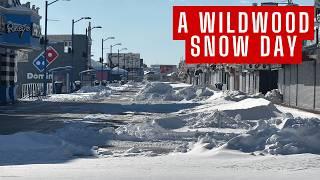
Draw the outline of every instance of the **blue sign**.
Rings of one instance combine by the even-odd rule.
[[[36,49],[40,48],[40,43],[41,29],[39,24],[40,22],[40,16],[31,15],[25,14],[27,15],[19,14],[0,14],[0,45],[5,46],[22,49],[32,49],[36,48]]]
[[[36,58],[33,62],[33,65],[37,68],[39,72],[43,72],[48,65],[49,64],[46,60],[43,54],[42,54]]]
[[[50,45],[47,49],[46,54],[47,52],[47,59],[44,57],[46,56],[44,51],[34,60],[32,64],[33,64],[36,69],[40,72],[42,72],[46,69],[44,68],[48,68],[48,66],[56,60],[59,56],[58,52],[52,47]]]

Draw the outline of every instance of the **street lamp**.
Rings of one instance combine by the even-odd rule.
[[[89,30],[97,29],[101,29],[103,27],[101,26],[95,26],[93,27]]]
[[[74,62],[74,24],[82,20],[89,20],[92,18],[90,17],[83,17],[77,20],[72,19],[72,28],[71,43],[71,49],[72,63],[71,61],[72,66],[71,81],[71,91],[73,91],[74,71],[75,71]]]
[[[121,48],[123,49],[118,49],[118,73],[119,75],[120,63],[120,58],[119,55],[120,57],[120,52],[128,50],[127,48]],[[125,65],[125,53],[124,55],[124,67]],[[125,70],[125,67],[124,68]]]
[[[101,82],[100,82],[102,86],[103,77],[104,65],[104,63],[103,65],[104,61],[104,42],[108,40],[112,40],[116,38],[112,36],[110,37],[108,37],[105,39],[102,38],[102,47],[101,51],[102,49],[101,60]]]
[[[121,43],[115,43],[117,44],[110,45],[110,51],[109,62],[111,67],[112,61],[112,56],[113,50],[112,52],[113,47],[117,46],[121,46],[123,44]],[[118,66],[119,66],[119,65],[118,64]]]
[[[44,45],[44,51],[46,62],[47,60],[47,48],[48,44],[47,40],[48,42],[47,33],[48,26],[47,28],[48,20],[48,7],[53,4],[59,1],[59,0],[56,0],[51,2],[45,1],[45,28]],[[44,91],[43,95],[46,96],[47,96],[47,67],[45,63],[44,74]],[[62,1],[71,1],[69,0],[60,0]]]
[[[94,29],[100,29],[103,27],[101,26],[97,26],[91,27],[91,23],[89,23],[89,27],[87,29],[86,27],[86,32],[87,46],[86,50],[87,58],[87,62],[88,60],[87,65],[89,70],[91,65],[91,64],[90,60],[91,62],[91,56],[90,56],[89,55],[89,45],[90,47],[90,55],[91,55],[91,32]],[[90,39],[89,37],[90,35]]]

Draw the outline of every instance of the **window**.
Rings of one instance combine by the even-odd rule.
[[[72,42],[70,41],[65,41],[64,44],[64,53],[70,53],[70,52],[72,49]]]

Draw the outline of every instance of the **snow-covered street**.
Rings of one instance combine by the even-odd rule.
[[[111,84],[106,87],[84,88],[77,92],[69,95],[56,95],[43,99],[25,99],[13,108],[9,106],[0,108],[0,179],[33,179],[178,179],[312,179],[318,179],[320,172],[320,115],[273,104],[269,100],[276,101],[276,95],[270,94],[266,97],[259,95],[247,95],[240,92],[232,91],[222,92],[203,87],[195,87],[185,84],[153,83],[130,83],[126,85]]]

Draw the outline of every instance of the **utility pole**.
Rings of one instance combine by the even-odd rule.
[[[46,65],[47,57],[47,30],[48,14],[48,7],[49,5],[47,0],[45,3],[45,30],[44,45],[45,62],[44,75],[44,91],[43,95],[46,96],[47,96],[47,63]]]

